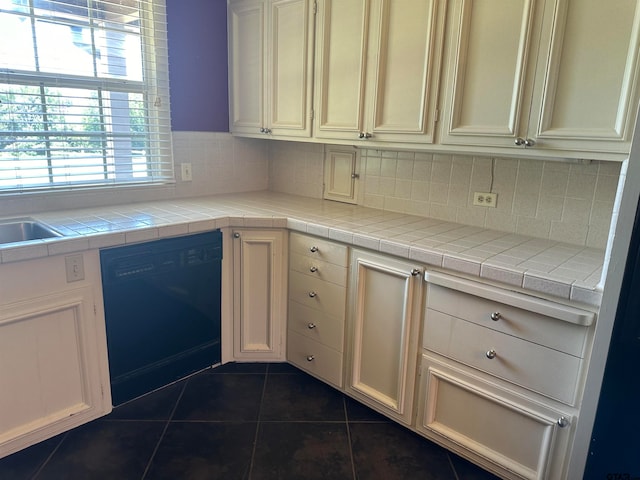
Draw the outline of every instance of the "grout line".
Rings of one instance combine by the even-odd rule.
[[[144,480],[147,475],[161,443],[172,420],[178,405],[183,396],[185,390],[189,380],[185,381],[183,386],[166,423],[158,441],[152,453],[148,462],[141,478],[141,480]]]
[[[260,405],[258,411],[258,417],[256,423],[256,427],[253,444],[248,474],[248,479],[250,479],[253,472],[255,454],[257,446],[258,439],[258,435],[260,430],[262,408],[265,395],[269,372],[269,365],[267,362],[266,369],[264,375],[264,380],[262,393],[260,401]]]
[[[345,423],[347,434],[347,438],[351,463],[352,474],[354,480],[357,480],[356,472],[355,463],[352,446],[351,434],[350,429],[348,414],[346,400],[346,398],[343,394],[343,405],[345,417]]]
[[[67,437],[69,433],[67,430],[63,436],[55,447],[32,476],[32,480],[35,480],[40,474],[44,468],[58,450],[64,441]]]

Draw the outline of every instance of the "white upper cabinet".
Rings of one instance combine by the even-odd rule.
[[[229,0],[228,7],[230,116],[230,129],[232,133],[249,136],[309,137],[311,133],[311,106],[313,46],[313,9],[309,0]]]
[[[318,5],[318,28],[316,37],[315,106],[314,136],[319,139],[379,142],[433,143],[445,8],[445,1],[438,0],[319,0]]]
[[[639,25],[638,0],[622,0],[613,6],[599,0],[461,0],[452,3],[448,20],[446,75],[443,86],[443,119],[440,132],[440,143],[468,147],[503,147],[511,149],[528,149],[527,154],[584,158],[617,159],[611,153],[628,154],[638,100],[636,84]]]

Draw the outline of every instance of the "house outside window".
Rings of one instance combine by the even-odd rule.
[[[151,0],[0,0],[0,194],[63,188],[149,183],[166,183],[173,180],[171,148],[165,6],[163,1]]]

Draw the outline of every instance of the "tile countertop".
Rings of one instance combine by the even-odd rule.
[[[51,212],[30,216],[46,223],[63,233],[65,237],[0,245],[0,262],[5,263],[131,243],[226,227],[284,227],[357,246],[414,260],[420,263],[470,275],[554,297],[594,306],[600,305],[602,294],[598,287],[602,271],[604,251],[591,248],[417,216],[383,211],[365,207],[271,192],[246,193]]]

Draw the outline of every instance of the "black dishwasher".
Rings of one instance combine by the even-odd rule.
[[[194,372],[220,362],[221,356],[220,342],[222,237],[220,230],[181,237],[164,239],[138,244],[104,249],[100,252],[110,374],[113,404],[117,405],[172,382]]]

